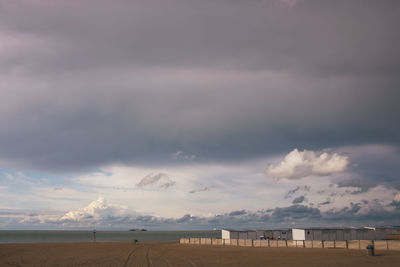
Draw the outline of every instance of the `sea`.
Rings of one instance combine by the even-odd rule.
[[[93,231],[64,231],[60,230],[56,231],[52,230],[0,230],[0,243],[49,243],[82,242],[134,242],[136,239],[138,242],[145,241],[161,242],[174,241],[179,241],[180,238],[189,237],[198,237],[221,238],[221,230],[205,231],[96,231],[94,234]]]

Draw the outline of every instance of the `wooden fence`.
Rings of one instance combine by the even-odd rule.
[[[367,245],[374,245],[375,250],[400,250],[400,240],[354,240],[338,241],[316,240],[295,241],[291,240],[262,240],[240,239],[227,239],[205,238],[180,238],[180,244],[222,246],[231,246],[256,247],[287,248],[285,247],[294,248],[323,248],[346,249],[366,249]]]

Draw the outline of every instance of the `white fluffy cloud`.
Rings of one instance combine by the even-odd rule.
[[[277,178],[298,179],[314,175],[315,176],[325,176],[344,171],[348,168],[349,161],[348,157],[333,153],[308,151],[309,150],[300,151],[295,149],[285,156],[284,160],[277,164],[268,166],[266,172],[267,176]]]
[[[83,208],[73,211],[68,212],[60,218],[60,221],[74,221],[79,222],[87,220],[98,220],[105,219],[111,217],[118,217],[126,215],[130,212],[124,207],[112,204],[102,197],[99,197],[98,199],[92,202],[87,206]]]

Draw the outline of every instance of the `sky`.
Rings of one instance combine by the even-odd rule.
[[[400,1],[256,0],[117,0],[113,1],[99,0],[64,1],[60,0],[0,0],[0,229],[118,229],[141,228],[166,230],[171,229],[256,228],[261,229],[327,226],[338,227],[400,225],[400,30]]]

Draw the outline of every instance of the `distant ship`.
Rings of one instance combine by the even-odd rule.
[[[141,229],[135,228],[137,229],[129,229],[129,231],[147,231],[147,229]]]

